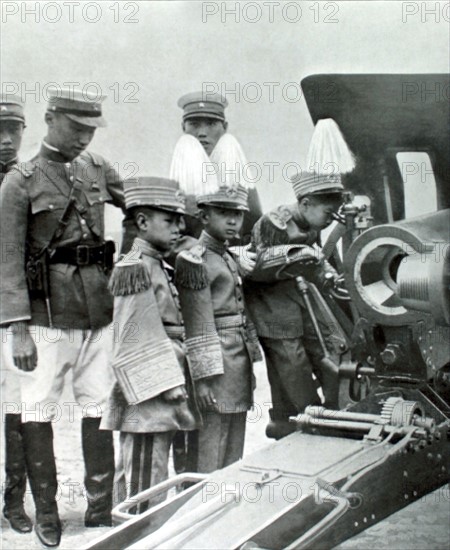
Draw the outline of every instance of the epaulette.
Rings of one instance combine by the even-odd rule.
[[[32,161],[28,161],[26,162],[20,162],[16,164],[13,168],[13,169],[17,169],[25,178],[28,178],[32,176],[35,171],[36,167],[36,163]]]
[[[277,220],[279,224],[281,224],[282,228],[285,229],[287,224],[292,218],[292,214],[289,209],[285,206],[279,206],[276,210],[272,211],[269,215],[273,218],[271,219]]]
[[[148,290],[151,286],[151,277],[149,269],[142,259],[140,253],[135,250],[132,250],[116,263],[110,278],[108,286],[109,290],[113,296],[125,296],[139,293]]]
[[[180,252],[177,257],[175,270],[176,276],[176,284],[186,288],[197,290],[200,290],[207,287],[209,284],[206,267],[203,257],[204,249],[201,245],[196,245],[189,250],[185,250]]]
[[[254,229],[255,244],[259,247],[265,248],[289,243],[289,237],[286,230],[287,226],[286,221],[288,218],[283,211],[280,215],[279,209],[264,215]]]

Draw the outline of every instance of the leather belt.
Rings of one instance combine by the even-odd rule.
[[[214,318],[215,322],[216,328],[223,329],[229,327],[241,327],[239,326],[245,327],[247,321],[245,314],[234,314],[236,315],[218,316]]]
[[[113,264],[113,258],[115,250],[115,243],[112,241],[107,241],[100,245],[80,245],[73,247],[59,247],[55,249],[49,258],[50,263],[60,263],[81,266],[87,266],[96,264],[100,264],[106,268],[112,268]]]

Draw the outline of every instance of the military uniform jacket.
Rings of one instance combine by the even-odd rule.
[[[0,186],[3,181],[6,175],[17,162],[17,158],[14,158],[14,159],[6,163],[4,163],[0,162]]]
[[[118,174],[109,163],[100,156],[85,152],[67,163],[59,152],[43,144],[39,154],[31,161],[15,166],[6,176],[2,184],[0,197],[1,215],[1,242],[3,253],[0,265],[1,287],[1,324],[8,324],[15,321],[30,321],[35,324],[49,326],[49,320],[44,299],[30,299],[27,286],[25,268],[26,254],[35,254],[50,242],[69,198],[71,187],[75,184],[78,190],[79,207],[84,210],[84,217],[73,207],[63,234],[53,247],[75,247],[79,245],[97,245],[102,242],[104,234],[104,203],[108,202],[124,209],[122,182]],[[99,265],[80,266],[64,264],[51,264],[49,276],[50,302],[54,326],[60,328],[90,329],[103,327],[112,321],[112,298],[107,289],[107,277]]]
[[[295,204],[291,206],[281,206],[266,214],[254,225],[252,237],[252,247],[257,253],[255,269],[245,284],[245,295],[247,304],[256,326],[258,336],[277,339],[296,338],[303,334],[302,313],[304,309],[303,301],[297,288],[295,277],[301,275],[307,280],[321,286],[325,273],[334,270],[327,262],[318,262],[314,259],[302,257],[302,249],[320,243],[319,233],[311,230],[299,214]]]
[[[176,263],[176,279],[186,331],[186,342],[193,380],[208,378],[215,396],[220,413],[235,413],[247,411],[252,404],[253,379],[252,362],[260,359],[256,335],[254,328],[247,315],[244,299],[242,283],[237,264],[225,245],[203,232],[199,239],[199,243],[190,250],[182,252],[178,255]]]
[[[176,404],[165,401],[161,395],[165,391],[184,384],[189,388],[189,372],[183,340],[184,330],[176,287],[172,282],[173,269],[163,259],[160,253],[144,240],[136,238],[130,251],[116,266],[111,277],[110,289],[114,296],[114,348],[112,364],[119,381],[112,392],[109,408],[103,416],[102,428],[138,433],[166,432],[173,430],[189,430],[197,427],[196,409],[193,401]],[[127,377],[120,373],[125,370],[133,375],[136,382],[135,370],[139,370],[138,380],[139,384],[134,390],[136,403],[124,397],[131,392],[127,385]]]

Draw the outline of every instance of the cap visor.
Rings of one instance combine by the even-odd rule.
[[[189,113],[183,116],[183,121],[195,118],[198,119],[205,118],[209,118],[222,121],[225,121],[225,117],[215,113],[210,113],[203,111],[198,111],[200,112],[195,112]]]
[[[249,211],[249,208],[246,206],[232,202],[228,202],[222,201],[219,202],[215,201],[214,202],[210,201],[199,201],[201,202],[197,202],[198,206],[204,205],[207,206],[207,205],[219,208],[223,208],[231,210],[244,211]]]
[[[165,212],[169,212],[181,215],[185,215],[186,213],[184,208],[180,206],[164,205],[144,202],[140,204],[132,204],[126,207],[127,210],[141,207],[147,207],[156,210],[164,211]]]
[[[10,120],[15,121],[22,122],[24,125],[25,123],[25,119],[18,116],[10,115],[3,115],[1,116],[0,117],[0,121]]]
[[[98,128],[99,127],[106,127],[107,124],[103,116],[98,116],[92,117],[80,116],[66,113],[62,113],[67,117],[72,120],[82,125]]]

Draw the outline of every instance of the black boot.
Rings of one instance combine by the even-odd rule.
[[[269,410],[270,421],[266,427],[266,436],[277,440],[282,438],[292,433],[296,430],[295,424],[289,422],[289,413],[273,408]],[[296,415],[293,412],[292,415]]]
[[[187,472],[187,433],[183,431],[177,431],[174,436],[172,443],[173,463],[176,474],[181,474]]]
[[[27,422],[22,424],[22,430],[28,476],[36,508],[35,532],[41,543],[47,547],[55,547],[59,545],[61,537],[61,526],[56,502],[57,486],[57,478],[55,460],[53,448],[53,432],[51,423]]]
[[[112,495],[114,475],[114,452],[112,432],[107,430],[99,430],[101,418],[82,418],[82,444],[85,467],[85,484],[88,503],[88,507],[85,516],[85,527],[111,526]]]
[[[26,486],[26,466],[21,429],[21,415],[6,413],[5,418],[5,470],[6,476],[4,490],[4,505],[3,512],[4,516],[9,522],[12,529],[20,533],[29,533],[32,529],[32,522],[25,512],[24,507],[24,497]]]

